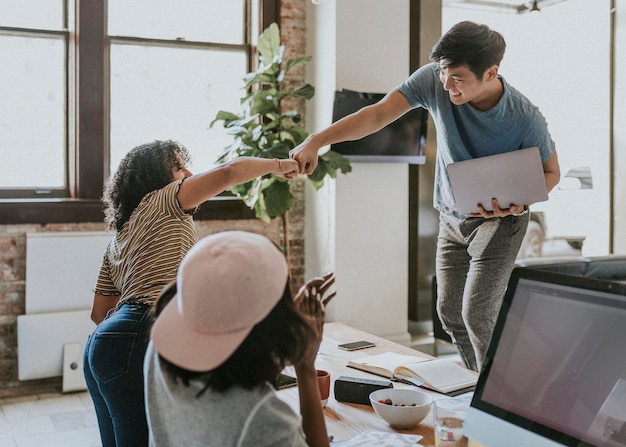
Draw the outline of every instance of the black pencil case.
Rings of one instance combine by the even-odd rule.
[[[342,376],[341,376],[334,381],[334,396],[337,401],[342,402],[354,403],[358,404],[371,405],[369,398],[369,396],[372,392],[380,389],[393,388],[393,385],[391,381],[376,380]]]

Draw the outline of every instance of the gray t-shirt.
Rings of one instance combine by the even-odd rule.
[[[439,79],[437,63],[429,63],[416,71],[405,81],[396,88],[413,107],[422,107],[428,110],[433,118],[437,133],[437,148],[433,202],[436,209],[443,213],[460,217],[454,209],[454,201],[446,165],[452,162],[464,160],[532,147],[539,147],[543,163],[547,161],[555,150],[555,145],[549,133],[546,121],[539,109],[523,95],[500,77],[504,87],[504,93],[498,104],[488,111],[479,111],[468,103],[459,106],[451,103],[448,95]]]
[[[146,408],[151,447],[201,447],[261,447],[265,446],[306,447],[306,441],[301,426],[301,417],[293,411],[289,405],[282,401],[269,383],[252,390],[236,387],[230,389],[224,393],[217,393],[209,389],[199,397],[195,396],[204,386],[199,383],[191,383],[189,387],[175,381],[162,369],[158,355],[150,341],[147,351],[144,364],[146,399]]]

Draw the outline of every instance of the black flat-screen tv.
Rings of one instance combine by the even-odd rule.
[[[411,110],[397,120],[371,135],[358,140],[343,142],[331,145],[331,149],[347,157],[352,162],[376,162],[383,163],[392,162],[414,164],[424,164],[424,148],[426,143],[427,123],[428,112],[422,108],[417,108]],[[366,106],[380,101],[385,95],[381,93],[366,93],[343,89],[335,92],[333,112],[333,123],[338,120]]]

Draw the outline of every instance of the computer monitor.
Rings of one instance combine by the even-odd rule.
[[[422,108],[414,108],[393,122],[374,133],[361,139],[332,144],[331,149],[345,156],[352,162],[358,162],[423,164],[425,160],[424,149],[426,144],[428,111]],[[379,102],[386,95],[382,93],[367,93],[344,89],[335,92],[333,111],[333,123],[338,120],[369,105]]]
[[[464,427],[467,437],[489,447],[605,446],[626,447],[626,296],[626,283],[573,276],[529,268],[515,268],[512,274],[505,297]]]

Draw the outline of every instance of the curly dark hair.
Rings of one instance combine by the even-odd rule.
[[[222,364],[213,370],[205,372],[195,372],[176,366],[159,355],[160,361],[166,371],[176,380],[189,387],[190,380],[198,380],[206,385],[196,396],[200,397],[208,388],[222,393],[235,385],[250,389],[268,381],[276,388],[279,374],[288,363],[298,361],[304,354],[306,347],[306,340],[310,335],[311,328],[296,308],[292,296],[288,280],[280,300],[264,320],[255,325],[246,338],[233,354]],[[171,284],[164,289],[155,306],[155,316],[157,316],[167,303],[176,295],[176,284]]]
[[[188,150],[178,142],[171,140],[157,140],[138,146],[132,149],[121,161],[118,168],[104,189],[102,200],[105,206],[105,220],[109,229],[119,231],[129,219],[132,213],[146,194],[162,188],[173,181],[172,172],[173,168],[180,165],[177,155],[187,164],[191,159]]]
[[[486,26],[468,21],[464,21],[456,24],[440,38],[433,48],[429,59],[434,62],[440,62],[446,59],[448,67],[457,67],[465,65],[480,79],[486,70],[493,65],[500,65],[505,52],[506,44],[502,35]]]

